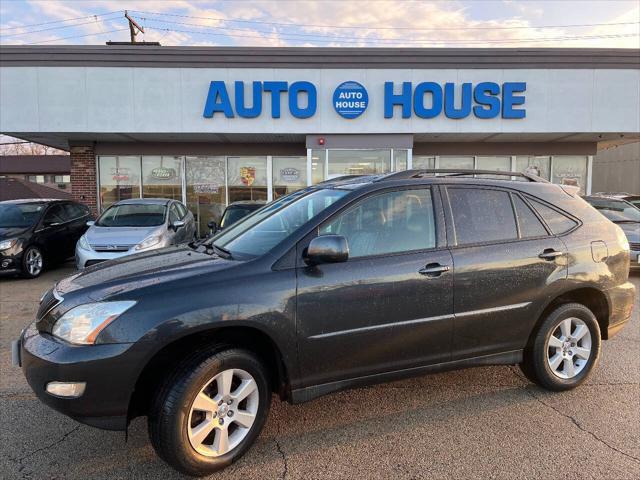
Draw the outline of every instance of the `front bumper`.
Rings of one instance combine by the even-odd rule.
[[[76,266],[79,271],[87,267],[104,261],[121,258],[139,252],[133,250],[133,246],[130,250],[121,252],[97,252],[92,250],[88,251],[76,246],[75,254]]]
[[[74,346],[49,335],[38,333],[33,322],[23,333],[12,349],[13,360],[21,365],[27,381],[38,398],[44,403],[56,410],[80,422],[96,427],[111,430],[126,430],[129,401],[139,372],[131,365],[140,365],[141,360],[136,358],[135,344],[117,344],[82,346]],[[86,388],[83,395],[77,398],[64,398],[54,396],[46,392],[46,385],[51,381],[64,382],[86,382]]]
[[[602,332],[604,338],[609,339],[619,332],[626,323],[630,320],[636,297],[636,288],[630,281],[606,291],[610,307],[609,320],[606,332]]]
[[[20,272],[22,269],[22,261],[23,251],[21,248],[18,250],[14,248],[8,250],[0,253],[0,274],[4,274]]]

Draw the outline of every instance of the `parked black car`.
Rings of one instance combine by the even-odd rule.
[[[45,267],[73,256],[76,243],[88,227],[85,223],[93,218],[91,212],[87,206],[69,200],[39,199],[27,199],[0,202],[0,273],[19,273],[29,278],[34,278],[40,275]]]
[[[127,257],[110,266],[97,266],[63,280],[44,296],[37,317],[14,344],[14,362],[20,364],[32,389],[42,401],[79,421],[106,429],[125,429],[131,417],[148,414],[149,434],[156,452],[175,468],[190,475],[203,475],[225,467],[245,453],[264,426],[273,393],[295,404],[338,390],[432,372],[483,365],[519,364],[528,378],[549,390],[567,390],[582,384],[598,361],[602,339],[609,339],[629,320],[636,291],[628,280],[629,252],[624,233],[577,196],[575,188],[556,185],[525,174],[469,171],[412,171],[319,184],[285,196],[195,248],[177,247]]]
[[[243,218],[257,210],[265,205],[265,201],[239,201],[228,205],[224,211],[220,221],[220,225],[216,225],[215,222],[210,222],[209,227],[213,233],[219,232],[218,231],[229,227]]]

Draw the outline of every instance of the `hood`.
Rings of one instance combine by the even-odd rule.
[[[640,242],[640,223],[616,223],[624,232],[629,242],[637,243]]]
[[[18,236],[22,235],[27,232],[32,228],[30,227],[0,227],[0,241],[18,237]]]
[[[85,235],[90,245],[134,245],[141,242],[150,235],[164,233],[164,226],[140,227],[103,227],[94,225],[89,228]]]
[[[174,246],[128,256],[98,264],[60,281],[55,288],[61,296],[71,293],[85,294],[93,300],[99,301],[120,293],[177,280],[195,277],[202,274],[208,274],[238,265],[239,261],[228,260],[205,253],[197,252],[186,246]]]

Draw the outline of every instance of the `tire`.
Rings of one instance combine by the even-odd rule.
[[[21,268],[22,275],[26,278],[36,278],[41,274],[45,267],[44,256],[41,250],[36,246],[31,245],[25,250],[22,257]]]
[[[569,303],[558,307],[548,314],[533,334],[525,350],[523,362],[519,365],[526,377],[543,388],[554,391],[565,391],[576,387],[586,380],[599,358],[601,346],[601,334],[598,322],[591,310],[581,304],[575,303]]]
[[[267,418],[271,400],[271,392],[268,374],[260,360],[249,351],[237,348],[221,347],[198,352],[181,363],[160,388],[153,400],[148,421],[149,436],[156,453],[171,466],[182,473],[193,476],[204,476],[224,468],[239,459],[249,448],[258,436]],[[235,398],[241,398],[239,386],[251,386],[250,380],[254,380],[256,388],[243,399],[236,402]],[[220,388],[229,377],[228,371],[232,371],[230,395],[221,395]],[[226,429],[228,436],[228,451],[218,442]],[[249,425],[250,417],[245,413],[255,411],[253,422],[246,428],[241,427],[242,423]],[[199,406],[203,406],[209,410],[199,410],[196,406],[196,398]],[[216,399],[223,397],[224,401],[220,405]],[[210,403],[207,399],[216,398]]]

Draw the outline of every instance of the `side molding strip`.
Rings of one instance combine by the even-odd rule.
[[[411,320],[400,322],[396,322],[370,326],[359,328],[343,330],[319,334],[308,337],[310,339],[321,339],[335,336],[352,334],[394,327],[398,327],[444,320],[448,319],[452,319],[456,317],[463,317],[490,313],[499,312],[523,308],[529,306],[531,302],[520,303],[509,305],[469,311],[456,314],[443,315]]]

